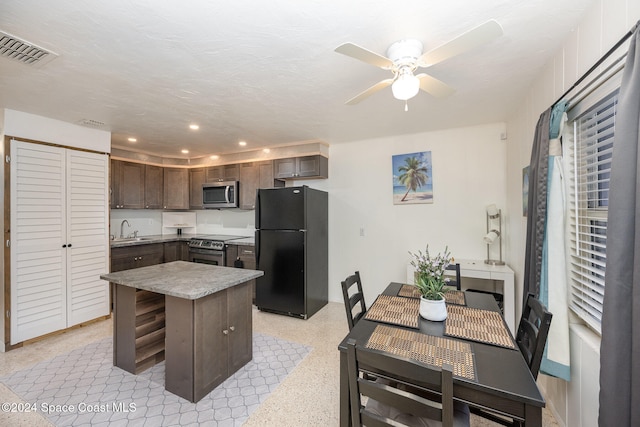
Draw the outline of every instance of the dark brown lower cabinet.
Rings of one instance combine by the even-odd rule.
[[[255,247],[248,245],[237,245],[237,256],[242,262],[243,268],[250,269],[256,269],[256,260]],[[251,284],[252,292],[252,302],[256,303],[255,302],[255,286],[256,280],[254,279],[249,282]]]
[[[183,261],[189,261],[189,249],[187,241],[177,241],[175,242],[164,242],[164,263],[182,260]]]
[[[248,281],[204,297],[193,300],[155,293],[115,284],[116,312],[114,318],[114,365],[136,374],[165,359],[165,389],[192,402],[197,402],[252,359],[252,324],[251,287]]]
[[[196,300],[188,300],[170,296],[166,297],[167,328],[165,357],[166,361],[165,388],[169,391],[193,402],[197,402],[252,359],[252,326],[251,285],[247,282]],[[183,372],[194,372],[191,377],[183,376]]]
[[[154,243],[141,245],[111,248],[111,272],[115,272],[120,271],[159,264],[164,261],[164,247],[162,243]]]

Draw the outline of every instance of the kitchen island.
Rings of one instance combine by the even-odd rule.
[[[261,271],[225,267],[181,261],[167,263],[101,275],[101,279],[112,281],[114,306],[113,347],[114,365],[135,375],[165,359],[165,389],[192,402],[197,402],[252,358],[252,313],[251,302],[252,292],[249,281],[263,275]]]

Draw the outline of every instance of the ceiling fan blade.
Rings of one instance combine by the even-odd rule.
[[[418,60],[418,65],[422,67],[428,67],[465,52],[490,42],[503,34],[502,28],[498,22],[494,20],[490,20],[466,32],[446,43],[422,55]]]
[[[373,94],[389,86],[393,83],[394,79],[390,78],[391,79],[386,79],[379,82],[352,98],[346,102],[346,105],[353,105],[358,103]]]
[[[427,74],[423,73],[415,76],[420,80],[420,89],[438,98],[442,98],[451,95],[456,91],[453,88],[441,81]]]
[[[346,55],[372,65],[385,69],[390,69],[393,63],[390,59],[352,43],[344,43],[335,49],[336,52]]]

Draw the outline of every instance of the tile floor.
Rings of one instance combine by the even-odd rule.
[[[310,351],[311,347],[255,332],[253,339],[253,360],[243,367],[197,403],[191,403],[165,390],[165,362],[160,363],[135,376],[113,365],[113,347],[111,338],[106,338],[39,363],[31,367],[0,378],[2,382],[23,399],[46,416],[51,423],[57,426],[105,426],[150,427],[174,425],[186,426],[201,425],[214,427],[223,426],[241,426],[248,417],[279,385]]]
[[[348,331],[343,304],[330,303],[307,321],[254,311],[254,332],[275,337],[310,347],[311,351],[254,412],[247,419],[244,426],[336,426],[339,422],[339,353],[336,347]],[[38,341],[29,344],[22,348],[0,354],[0,376],[5,376],[54,358],[111,336],[111,320],[98,322]],[[23,426],[52,426],[50,422],[38,413],[12,413],[0,412],[0,425]],[[0,402],[22,402],[20,398],[4,385],[0,383]],[[549,411],[544,409],[543,426],[558,426]],[[472,416],[472,427],[494,426],[494,424]]]

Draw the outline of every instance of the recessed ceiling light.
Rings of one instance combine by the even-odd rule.
[[[210,158],[214,160],[218,159],[220,157],[217,155],[211,155]]]
[[[186,149],[183,149],[180,151],[184,154],[188,154],[189,152],[190,151]]]
[[[248,143],[244,141],[240,141],[239,144],[241,146],[246,146],[247,144]]]
[[[128,140],[130,142],[137,142],[137,139],[132,137],[129,137]]]
[[[263,150],[264,153],[269,153],[270,151],[270,149],[268,148],[266,148],[264,149]]]
[[[197,130],[199,129],[199,125],[195,124],[190,124],[189,127],[191,130]]]

